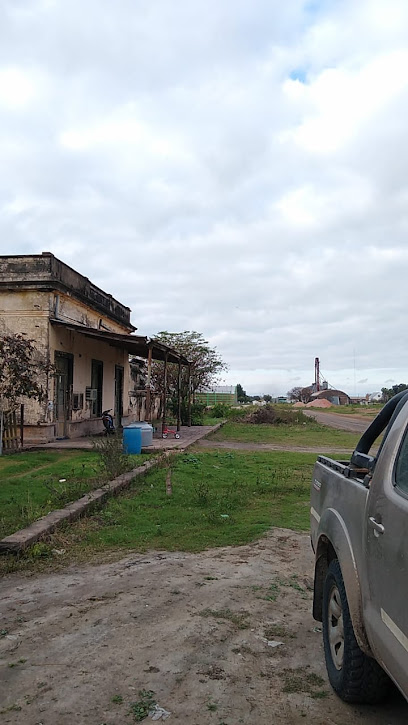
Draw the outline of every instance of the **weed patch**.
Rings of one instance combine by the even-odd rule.
[[[148,715],[151,710],[153,710],[156,704],[155,695],[154,691],[142,689],[138,692],[140,700],[130,704],[130,714],[132,714],[135,721],[139,722],[145,719]]]
[[[203,610],[198,614],[203,617],[212,617],[218,619],[224,619],[229,621],[238,629],[245,629],[249,628],[249,624],[247,620],[249,616],[249,614],[245,612],[238,612],[240,613],[233,612],[228,608],[224,609],[217,610],[207,609]]]
[[[22,707],[14,703],[6,708],[4,708],[0,710],[0,714],[6,714],[6,713],[15,711],[16,712],[20,712],[22,709]]]
[[[283,625],[277,623],[275,624],[270,624],[265,628],[264,633],[264,638],[268,640],[272,640],[278,637],[280,638],[287,637],[291,638],[295,638],[296,636],[288,630],[288,628]]]
[[[93,446],[98,458],[98,465],[105,480],[111,480],[125,472],[131,468],[129,455],[124,453],[123,448],[122,434],[115,433],[114,435],[109,435],[93,441]]]
[[[253,586],[252,589],[256,594],[257,598],[275,602],[284,588],[292,588],[299,592],[301,599],[309,599],[308,587],[301,585],[296,574],[286,578],[279,576],[274,577],[268,587],[258,586]]]
[[[328,691],[320,689],[325,683],[323,678],[312,672],[308,672],[308,667],[300,667],[293,669],[284,669],[280,674],[284,681],[282,692],[290,694],[297,693],[304,693],[315,699],[320,699],[325,697],[328,695]]]
[[[237,422],[256,425],[263,424],[268,424],[277,426],[300,425],[298,424],[310,425],[310,419],[301,411],[297,409],[287,408],[278,408],[272,405],[266,405],[250,411],[236,418]]]

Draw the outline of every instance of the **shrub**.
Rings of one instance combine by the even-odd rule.
[[[216,418],[227,418],[230,416],[231,410],[230,406],[229,406],[224,403],[218,403],[212,407],[211,410],[212,416]]]
[[[110,480],[115,478],[128,470],[131,466],[129,456],[123,452],[122,434],[116,433],[113,435],[109,435],[94,442],[94,448],[99,456],[99,464],[103,474]]]

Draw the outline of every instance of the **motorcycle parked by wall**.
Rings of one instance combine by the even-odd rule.
[[[102,420],[105,430],[105,434],[106,436],[111,435],[116,433],[115,429],[113,417],[111,414],[111,409],[102,412]]]

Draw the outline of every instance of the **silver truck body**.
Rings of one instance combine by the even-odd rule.
[[[315,466],[311,491],[311,537],[316,559],[313,614],[317,620],[322,621],[323,584],[331,559],[339,559],[355,636],[362,651],[379,662],[408,700],[408,415],[408,399],[396,409],[376,458],[372,458],[367,469],[345,462],[338,462],[320,455]]]

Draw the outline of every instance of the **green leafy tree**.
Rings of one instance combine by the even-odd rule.
[[[383,402],[387,402],[389,400],[395,395],[406,390],[408,390],[408,385],[406,384],[401,383],[399,384],[394,385],[390,388],[385,388],[385,387],[381,389],[382,394]]]
[[[0,410],[14,409],[19,401],[24,398],[31,398],[42,402],[47,394],[47,377],[53,368],[38,350],[34,341],[23,334],[0,333]]]
[[[176,333],[161,331],[155,335],[154,339],[176,350],[191,362],[191,393],[194,400],[194,394],[201,389],[209,388],[216,383],[222,371],[228,368],[221,358],[216,349],[211,347],[202,334],[194,331],[187,331]],[[167,393],[169,397],[169,405],[175,414],[177,409],[178,364],[168,364]],[[187,416],[189,395],[188,384],[188,369],[183,365],[181,377],[182,424],[187,423]],[[152,383],[155,390],[158,394],[163,394],[163,371],[164,363],[160,361],[155,361],[152,366]],[[198,408],[201,404],[195,403],[195,407],[199,414]]]
[[[270,394],[266,394],[263,396],[263,400],[267,403],[271,403],[272,401],[272,396]]]
[[[238,402],[243,403],[248,402],[249,398],[246,392],[243,388],[241,384],[237,383],[237,398]]]

